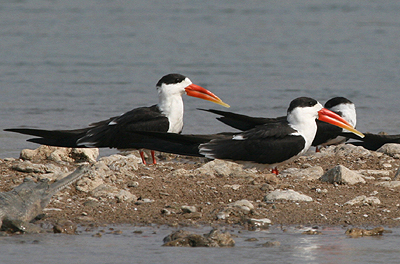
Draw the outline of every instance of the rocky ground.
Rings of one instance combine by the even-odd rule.
[[[65,175],[83,162],[93,164],[91,173],[64,190],[55,195],[45,211],[45,217],[34,223],[45,228],[50,228],[57,223],[66,222],[85,225],[120,224],[151,224],[177,226],[218,225],[240,225],[250,229],[268,225],[299,225],[310,226],[327,225],[364,226],[400,226],[400,185],[396,174],[400,164],[400,145],[386,145],[377,152],[347,144],[328,148],[319,153],[313,152],[281,167],[279,175],[270,174],[267,170],[245,169],[235,163],[217,160],[211,161],[204,159],[172,155],[160,154],[157,165],[144,166],[135,153],[131,154],[114,155],[97,159],[98,149],[91,150],[55,148],[43,146],[35,150],[23,150],[20,159],[8,158],[0,161],[1,172],[0,183],[0,192],[8,191],[20,184],[25,177],[32,177],[36,180],[46,178],[52,180]]]

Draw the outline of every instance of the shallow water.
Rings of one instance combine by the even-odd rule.
[[[212,90],[232,106],[231,111],[258,116],[272,117],[285,114],[289,101],[300,96],[309,96],[324,102],[333,96],[344,96],[355,102],[358,108],[358,127],[360,131],[399,133],[400,117],[398,116],[400,47],[398,39],[400,32],[400,1],[346,1],[342,0],[318,1],[199,1],[195,3],[188,1],[105,1],[87,1],[9,0],[0,2],[0,112],[1,128],[18,127],[33,127],[53,129],[67,129],[79,127],[120,114],[136,107],[157,103],[155,85],[160,77],[171,72],[178,72],[189,76],[193,82]],[[231,130],[215,120],[212,114],[200,112],[196,108],[223,108],[209,102],[186,97],[185,133],[211,133]],[[29,137],[0,131],[0,157],[17,157],[21,149],[37,147],[24,141]]]
[[[0,263],[7,263],[164,263],[361,263],[398,263],[399,250],[398,245],[400,229],[389,229],[394,232],[375,237],[350,238],[345,235],[345,229],[339,228],[322,228],[322,235],[305,235],[301,233],[306,229],[300,229],[288,227],[286,233],[277,227],[273,227],[269,230],[256,232],[233,229],[227,230],[235,236],[236,247],[228,248],[196,248],[162,247],[162,239],[175,229],[164,227],[149,227],[113,226],[114,230],[121,230],[123,234],[117,235],[113,234],[106,228],[101,238],[91,236],[101,229],[90,232],[84,232],[79,235],[47,234],[0,237]],[[208,233],[211,228],[185,228],[188,230],[198,234]],[[262,246],[265,242],[280,241],[280,246],[268,247]],[[245,241],[250,238],[255,238],[259,241]],[[133,231],[143,231],[139,234]]]

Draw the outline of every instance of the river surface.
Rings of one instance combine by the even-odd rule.
[[[232,106],[230,111],[257,116],[271,117],[284,115],[291,100],[300,96],[311,96],[323,103],[334,96],[345,96],[356,104],[358,112],[357,128],[361,131],[400,133],[399,99],[400,95],[400,1],[346,0],[284,0],[278,1],[256,0],[245,1],[233,0],[210,1],[160,0],[137,1],[115,0],[5,0],[0,2],[0,128],[29,127],[52,129],[69,129],[83,127],[90,123],[118,115],[133,108],[157,103],[156,82],[166,73],[177,72],[189,76],[193,82],[211,90]],[[76,236],[60,236],[54,235],[1,238],[1,259],[8,263],[20,263],[21,258],[44,263],[43,255],[48,256],[48,263],[80,263],[121,263],[133,261],[139,263],[174,262],[177,254],[186,254],[181,263],[190,261],[232,263],[243,259],[242,263],[259,263],[263,260],[299,263],[327,263],[350,262],[358,263],[389,262],[398,255],[399,231],[381,238],[348,239],[343,236],[342,231],[322,236],[301,236],[276,233],[289,245],[276,248],[263,248],[253,244],[239,242],[237,247],[230,249],[173,249],[160,247],[160,239],[141,237],[139,242],[134,235],[116,237],[111,235],[99,239],[84,235]],[[212,133],[232,130],[218,123],[213,115],[196,110],[196,108],[210,108],[223,109],[219,105],[185,96],[185,133]],[[35,144],[26,142],[27,136],[0,131],[0,158],[17,157],[23,148],[37,148]],[[109,154],[110,150],[102,150],[102,155]],[[9,257],[4,257],[5,249]]]
[[[397,263],[400,252],[398,245],[400,238],[400,229],[388,229],[394,232],[375,237],[351,238],[345,235],[345,228],[327,228],[321,229],[322,235],[306,235],[301,233],[307,229],[287,228],[285,232],[276,226],[264,231],[247,231],[235,229],[228,230],[234,237],[236,245],[231,248],[209,248],[163,247],[163,238],[174,231],[171,227],[149,227],[113,226],[114,230],[122,231],[120,235],[113,234],[106,228],[101,228],[105,231],[101,237],[92,236],[100,231],[100,229],[75,235],[52,234],[26,235],[7,237],[0,237],[0,263],[41,263],[45,264],[70,263],[108,263],[112,264],[123,263],[192,263],[196,264],[213,263],[287,263],[306,264],[323,263],[327,264],[348,263],[360,264],[371,263]],[[211,228],[183,228],[200,235],[209,232]],[[268,247],[262,245],[268,242],[279,242],[280,245]]]
[[[214,1],[180,1],[68,0],[4,0],[0,5],[0,128],[27,127],[54,129],[67,129],[83,127],[90,123],[121,114],[133,108],[157,103],[156,82],[166,73],[177,72],[189,76],[193,82],[211,90],[232,106],[230,111],[257,116],[271,117],[284,115],[291,100],[300,96],[312,97],[323,103],[334,96],[345,96],[356,104],[358,112],[358,127],[360,131],[400,133],[399,101],[400,97],[400,2],[396,0],[374,1],[369,0],[347,1],[343,0],[269,1],[264,0],[240,1],[236,0]],[[218,122],[212,114],[195,110],[200,107],[222,109],[219,105],[185,96],[185,133],[211,133],[231,130]],[[25,142],[26,136],[0,131],[0,158],[18,156],[21,149],[38,147],[32,143]]]

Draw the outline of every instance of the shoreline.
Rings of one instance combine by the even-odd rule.
[[[35,155],[21,159],[8,158],[0,160],[2,174],[0,192],[8,191],[22,183],[23,177],[31,177],[35,180],[46,178],[52,181],[58,176],[74,170],[81,162],[92,162],[92,172],[52,197],[50,204],[43,210],[46,216],[34,224],[43,227],[62,225],[66,223],[91,226],[120,224],[147,225],[165,225],[173,227],[194,226],[240,226],[249,230],[263,226],[317,226],[396,227],[400,226],[400,202],[398,198],[400,190],[392,179],[400,166],[399,153],[386,153],[370,151],[348,144],[346,145],[332,146],[319,153],[312,152],[280,167],[280,175],[276,176],[266,171],[261,172],[254,169],[244,169],[236,163],[218,160],[210,161],[205,159],[166,154],[158,154],[158,165],[144,166],[134,152],[103,157],[96,161],[95,154],[87,152],[71,156],[71,151],[63,157],[59,154],[58,159],[54,159],[54,155],[38,155],[40,149],[45,149],[54,154],[67,149],[42,146],[37,150]],[[357,183],[332,183],[320,181],[321,176],[337,165],[341,165],[363,178]],[[311,201],[295,201],[266,198],[269,194],[280,192],[296,192]],[[349,202],[358,197],[358,201]]]

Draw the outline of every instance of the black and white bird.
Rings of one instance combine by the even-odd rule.
[[[400,134],[389,135],[384,133],[375,134],[373,133],[364,133],[365,137],[361,138],[356,134],[347,132],[345,129],[317,120],[317,132],[312,144],[318,152],[320,146],[325,147],[325,146],[341,144],[345,142],[349,139],[354,139],[348,143],[358,146],[361,146],[369,150],[375,151],[385,144],[390,143],[395,143],[400,144]],[[286,116],[275,118],[253,117],[230,112],[213,109],[199,109],[219,115],[221,116],[216,118],[225,124],[242,131],[248,130],[260,125],[272,122],[285,122]],[[357,119],[355,104],[348,99],[343,97],[334,97],[327,101],[324,106],[325,108],[334,112],[341,116],[350,124],[354,127],[356,127]]]
[[[201,110],[211,112],[222,116],[216,119],[232,127],[243,131],[248,130],[257,126],[260,125],[272,122],[286,122],[286,116],[275,118],[252,117],[248,116],[225,111],[223,111],[212,109],[199,109]],[[335,145],[343,143],[348,139],[341,135],[347,131],[339,127],[317,120],[317,133],[311,145],[316,147],[321,146]],[[356,111],[354,103],[343,97],[334,97],[327,101],[323,107],[336,113],[345,119],[348,123],[354,127],[356,126]]]
[[[344,128],[363,138],[363,134],[353,128],[348,122],[338,115],[333,112],[322,107],[322,105],[314,99],[306,97],[301,97],[292,101],[287,111],[286,120],[282,121],[282,118],[278,118],[274,121],[263,123],[243,132],[235,133],[224,133],[212,135],[174,135],[167,133],[151,133],[147,134],[147,138],[140,142],[138,147],[149,148],[165,152],[187,155],[198,156],[202,156],[213,159],[218,159],[231,160],[236,162],[254,165],[257,167],[269,167],[274,168],[281,163],[286,162],[299,156],[306,152],[310,147],[316,134],[317,128],[316,119]],[[272,171],[277,174],[278,172],[276,169]]]
[[[182,96],[184,94],[213,102],[228,107],[230,107],[213,93],[200,86],[193,84],[189,78],[180,74],[174,74],[164,75],[158,82],[156,86],[159,100],[158,104],[148,107],[139,107],[123,114],[109,119],[91,124],[86,128],[70,130],[48,130],[28,128],[12,128],[4,130],[39,137],[27,140],[39,144],[62,147],[68,147],[89,148],[96,147],[100,148],[104,147],[122,149],[136,149],[134,143],[141,140],[141,136],[132,132],[137,131],[153,131],[173,133],[181,133],[183,126],[183,118],[184,108]],[[146,164],[143,152],[140,148],[140,153],[143,163]],[[154,151],[151,152],[154,165],[156,162],[154,155]]]
[[[320,147],[325,147],[331,145],[337,145],[345,142],[349,139],[340,134],[347,132],[343,129],[324,122],[317,121],[317,125],[318,127],[316,136],[311,146],[317,147],[317,152]],[[344,97],[334,97],[329,100],[325,103],[324,107],[334,112],[339,115],[355,128],[356,126],[357,119],[356,116],[356,108],[353,102]]]

